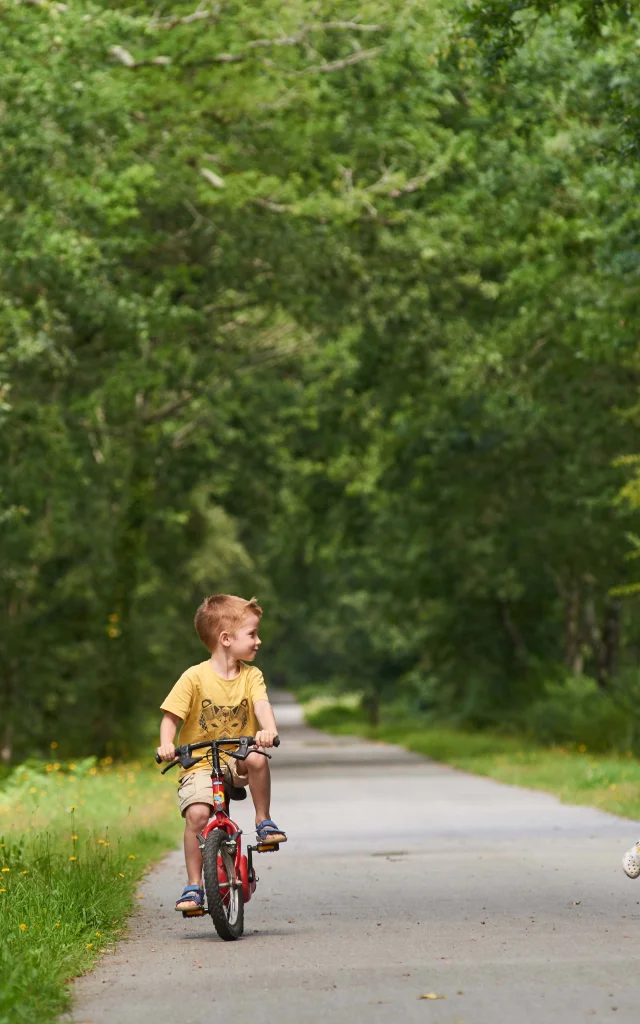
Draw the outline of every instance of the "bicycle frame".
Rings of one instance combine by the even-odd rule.
[[[244,903],[249,902],[255,890],[257,880],[253,868],[251,847],[248,848],[248,857],[242,853],[241,831],[236,823],[229,817],[227,807],[227,798],[225,790],[224,769],[221,765],[218,744],[212,747],[212,770],[211,775],[213,795],[213,813],[202,833],[203,841],[215,829],[219,829],[227,833],[229,837],[236,841],[236,847],[234,864],[235,876],[235,881],[242,884]]]

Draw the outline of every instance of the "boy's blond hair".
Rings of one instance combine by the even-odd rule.
[[[233,634],[242,624],[247,617],[252,614],[261,618],[263,612],[255,597],[248,600],[232,595],[222,594],[216,594],[206,598],[197,610],[194,621],[196,630],[201,641],[212,654],[218,644],[219,638],[222,632]]]

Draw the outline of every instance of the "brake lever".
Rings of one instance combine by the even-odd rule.
[[[271,760],[272,756],[264,751],[260,750],[256,748],[249,748],[245,754],[240,755],[236,753],[228,751],[229,752],[225,752],[225,756],[230,756],[238,760],[246,760],[246,758],[250,753],[254,753],[261,754]]]
[[[162,769],[161,774],[163,775],[170,770],[179,764],[185,769],[191,768],[200,761],[206,758],[202,757],[194,758],[186,755],[182,757],[176,758],[173,762],[169,763],[166,767]]]

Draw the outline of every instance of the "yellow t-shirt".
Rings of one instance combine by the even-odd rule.
[[[179,738],[181,744],[193,743],[209,739],[233,738],[245,735],[255,735],[260,727],[254,712],[254,704],[261,700],[269,700],[262,672],[256,667],[241,663],[240,673],[235,679],[227,680],[215,673],[209,660],[185,670],[161,706],[161,710],[174,714],[183,721]],[[206,761],[197,766],[207,768]]]

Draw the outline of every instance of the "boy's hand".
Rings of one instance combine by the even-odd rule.
[[[158,756],[164,761],[174,761],[176,757],[175,747],[173,743],[160,745],[157,749]]]
[[[255,738],[256,746],[261,747],[272,747],[275,739],[277,738],[278,734],[275,730],[262,729],[257,732]]]

